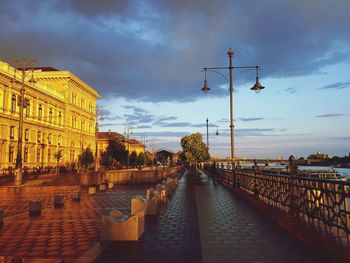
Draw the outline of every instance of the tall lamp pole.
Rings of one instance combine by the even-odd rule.
[[[231,47],[228,52],[229,60],[229,67],[206,67],[202,69],[205,71],[205,76],[204,85],[202,89],[201,90],[205,93],[207,93],[210,89],[207,84],[207,82],[206,75],[207,71],[216,73],[220,75],[226,79],[227,82],[227,78],[224,75],[217,71],[215,70],[229,70],[229,78],[230,106],[230,121],[231,141],[231,159],[233,162],[235,158],[234,149],[234,126],[233,103],[233,79],[232,75],[233,69],[255,69],[256,71],[256,82],[252,88],[250,89],[257,93],[261,90],[265,88],[265,87],[260,84],[258,72],[260,68],[260,66],[233,66],[232,62],[232,58],[234,53]]]
[[[208,128],[208,117],[206,120],[206,129],[207,143],[207,147],[209,151],[209,143]]]
[[[25,93],[25,80],[27,76],[31,73],[31,78],[27,81],[32,85],[36,83],[36,82],[33,76],[34,66],[35,60],[28,60],[24,59],[20,61],[18,60],[13,61],[15,65],[14,72],[14,76],[13,83],[17,82],[16,79],[17,67],[19,67],[18,71],[21,73],[21,83],[20,96],[18,99],[18,103],[20,108],[19,111],[19,119],[18,142],[17,147],[16,164],[16,168],[14,184],[16,187],[22,184],[23,175],[22,158],[22,148],[23,126],[24,121],[23,118],[23,109],[29,106],[29,100],[24,97]],[[27,71],[29,68],[31,71]]]

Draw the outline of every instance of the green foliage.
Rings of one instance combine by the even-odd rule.
[[[127,151],[122,143],[118,141],[113,140],[109,140],[109,144],[106,151],[105,152],[101,154],[101,159],[102,157],[101,163],[106,166],[110,167],[116,162],[117,162],[124,165],[126,164],[127,155]]]
[[[138,157],[136,152],[134,151],[130,154],[129,159],[129,165],[133,167],[136,167],[138,164]]]
[[[140,154],[139,152],[138,158],[138,162],[139,166],[142,166],[146,164],[147,163],[147,159],[146,155],[142,152]]]
[[[59,150],[53,154],[54,158],[57,162],[58,164],[59,162],[63,156],[63,152],[62,154],[63,150],[61,149]]]
[[[81,153],[83,154],[79,155],[78,160],[79,164],[82,168],[89,169],[90,167],[94,162],[94,155],[90,148],[88,147]]]
[[[209,161],[210,157],[208,150],[208,147],[203,143],[202,138],[202,134],[198,133],[194,133],[194,134],[188,136],[184,136],[181,140],[181,145],[183,150],[182,155],[183,160],[187,163],[191,164],[195,164],[199,162]]]
[[[57,161],[56,172],[57,176],[59,173],[59,161],[62,159],[63,155],[63,149],[61,149],[59,150],[53,154],[55,160]]]

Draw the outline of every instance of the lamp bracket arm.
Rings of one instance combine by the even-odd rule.
[[[204,68],[203,70],[216,73],[220,75],[225,79],[227,83],[229,82],[226,76],[223,74],[215,70],[213,70],[210,68]]]

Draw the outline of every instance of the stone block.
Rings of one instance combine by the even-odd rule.
[[[4,215],[4,211],[2,210],[0,210],[0,229],[3,225]]]
[[[77,191],[73,193],[73,201],[80,201],[81,197],[81,192],[79,191]]]
[[[107,185],[103,183],[104,184],[100,184],[99,187],[99,191],[106,191],[107,189]]]
[[[88,194],[91,195],[96,194],[96,187],[95,186],[91,186],[89,187],[88,188]]]
[[[108,216],[102,216],[101,227],[101,241],[134,241],[138,240],[144,232],[144,216],[133,215],[129,217],[118,210],[112,210]]]
[[[112,189],[114,187],[114,183],[113,182],[109,182],[108,185],[108,189]]]
[[[158,211],[158,202],[154,197],[148,200],[147,200],[140,196],[137,196],[131,200],[131,214],[134,215],[142,215],[140,216],[147,215],[157,215]]]
[[[41,214],[42,206],[42,201],[38,200],[33,200],[29,202],[29,212],[30,216],[34,216],[39,215]]]
[[[64,203],[64,195],[55,195],[54,198],[54,206],[55,208],[59,208],[63,207]]]

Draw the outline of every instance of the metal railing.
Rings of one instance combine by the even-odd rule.
[[[350,241],[350,209],[349,205],[350,197],[350,181],[314,178],[316,173],[309,177],[292,175],[284,171],[277,173],[276,170],[262,169],[250,169],[239,167],[231,167],[215,166],[211,165],[204,168],[218,180],[233,188],[239,188],[254,196],[258,199],[285,212],[288,215],[298,217],[319,230],[323,233],[333,236],[349,245]]]

